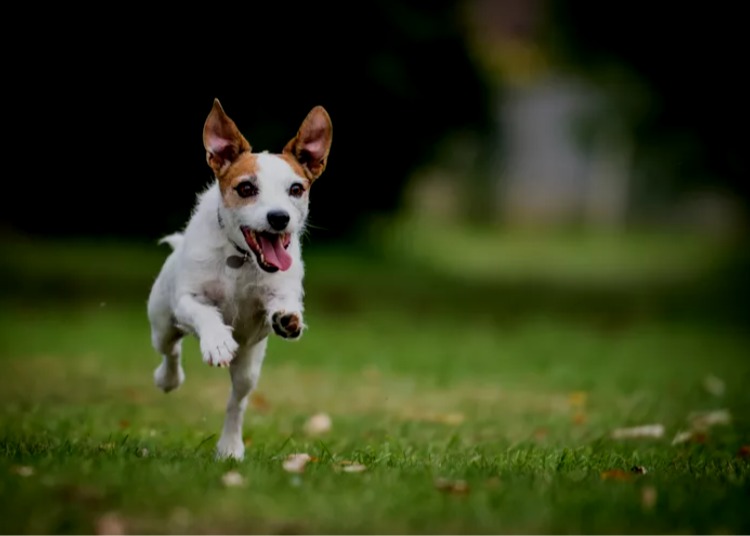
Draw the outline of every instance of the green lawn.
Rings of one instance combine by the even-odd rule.
[[[746,332],[746,264],[732,264],[734,245],[699,237],[644,234],[622,237],[492,235],[448,228],[436,232],[416,226],[401,228],[380,252],[309,247],[307,258],[307,332],[298,343],[272,339],[258,390],[251,401],[244,430],[249,444],[244,462],[215,462],[212,457],[229,385],[227,371],[202,365],[195,340],[186,341],[186,383],[168,396],[153,387],[151,374],[159,359],[150,346],[145,307],[149,286],[168,250],[150,245],[4,241],[0,248],[0,533],[20,533],[336,533],[747,533],[750,529],[750,388],[750,336]],[[694,412],[727,410],[731,420],[700,430],[688,441],[672,444],[678,432],[692,430]],[[657,438],[612,439],[615,428],[661,423],[665,433]],[[318,437],[306,434],[306,419],[321,411],[332,417],[332,430]],[[302,474],[286,473],[281,464],[293,452],[313,456]],[[226,486],[221,478],[232,470],[242,475],[241,486]],[[345,472],[348,461],[367,466],[363,472]]]

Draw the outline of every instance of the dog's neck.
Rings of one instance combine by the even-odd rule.
[[[237,244],[227,235],[227,239],[241,255],[231,255],[227,257],[226,262],[227,266],[237,269],[240,268],[250,260],[251,253]],[[225,227],[221,214],[220,209],[217,209],[217,219],[219,227],[223,230]]]

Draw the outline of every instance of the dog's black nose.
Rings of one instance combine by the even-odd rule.
[[[267,213],[267,219],[269,223],[274,230],[280,231],[285,229],[290,219],[289,215],[286,211],[280,210],[275,210]]]

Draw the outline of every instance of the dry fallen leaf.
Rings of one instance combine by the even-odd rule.
[[[29,466],[11,466],[11,471],[20,476],[24,477],[28,477],[33,475],[35,471],[33,467]]]
[[[577,391],[569,394],[568,399],[569,405],[573,408],[577,409],[581,409],[585,407],[587,402],[587,393],[583,391]]]
[[[650,425],[646,425],[627,428],[620,428],[613,430],[611,437],[614,439],[624,439],[648,437],[657,438],[662,437],[664,433],[664,426],[661,424],[654,424]]]
[[[409,420],[422,421],[457,426],[463,423],[465,419],[464,413],[458,412],[453,412],[443,413],[429,412],[418,409],[405,409],[403,412],[403,416]]]
[[[342,471],[351,473],[362,472],[368,468],[366,466],[357,462],[352,461],[348,460],[342,460],[337,462],[333,466],[336,471]]]
[[[265,396],[259,392],[255,391],[257,392],[253,392],[250,398],[250,404],[252,408],[259,412],[267,412],[270,408],[270,404]]]
[[[309,454],[303,453],[296,453],[294,454],[290,454],[284,461],[282,465],[283,469],[288,472],[295,473],[303,473],[305,466],[312,459]]]
[[[450,480],[443,478],[439,478],[435,480],[434,485],[437,490],[442,492],[460,495],[468,494],[470,490],[468,483],[463,480]]]
[[[657,493],[656,489],[652,486],[645,486],[641,491],[641,501],[642,507],[646,510],[651,510],[655,506],[657,499]]]
[[[103,489],[93,486],[87,485],[65,484],[59,488],[61,498],[67,503],[78,503],[86,506],[92,508],[101,504],[105,498],[105,493]]]
[[[692,429],[696,431],[705,431],[714,426],[722,424],[729,424],[731,421],[731,417],[728,410],[715,410],[717,411],[701,412],[696,412],[690,415],[689,419]]]
[[[465,417],[462,413],[458,412],[449,412],[451,413],[441,414],[436,416],[436,421],[445,424],[456,426],[462,424],[465,419]]]
[[[708,437],[705,433],[701,432],[694,432],[692,436],[692,440],[693,442],[701,444],[706,443]]]
[[[321,435],[329,432],[332,427],[332,419],[327,413],[317,413],[309,418],[304,427],[305,433],[309,435]]]
[[[190,510],[182,506],[178,506],[173,509],[168,518],[170,528],[179,533],[186,534],[187,528],[189,527],[192,520],[192,516]]]
[[[500,478],[495,476],[496,477],[491,477],[486,480],[485,482],[485,486],[489,489],[495,489],[501,486],[501,482]]]
[[[144,398],[143,392],[137,389],[131,388],[127,388],[123,390],[125,398],[129,401],[134,402],[142,402]]]
[[[679,431],[675,436],[671,444],[674,445],[691,441],[695,443],[705,443],[707,439],[707,432],[711,427],[722,424],[729,424],[731,421],[731,416],[728,410],[715,410],[717,411],[699,412],[695,412],[689,415],[690,429],[688,430]]]
[[[571,419],[573,424],[578,425],[582,425],[583,423],[584,425],[587,420],[587,416],[585,413],[581,412],[576,412],[572,417]]]
[[[239,472],[235,471],[229,471],[222,476],[222,483],[227,487],[239,487],[245,485],[245,480],[243,476]]]
[[[689,441],[693,437],[693,433],[692,429],[687,431],[679,431],[675,436],[672,441],[672,445],[680,444]]]
[[[358,463],[349,463],[351,464],[343,465],[341,469],[345,472],[350,473],[356,473],[365,471],[367,468],[366,466]]]
[[[694,430],[689,430],[687,431],[682,431],[678,432],[672,442],[672,445],[683,443],[690,441],[694,443],[705,443],[707,439],[707,435],[703,432]]]
[[[182,527],[188,526],[192,518],[191,512],[188,508],[181,506],[176,506],[171,512],[169,516],[169,522],[174,525]]]
[[[719,397],[723,396],[725,392],[725,384],[720,378],[710,375],[704,378],[703,385],[705,390],[710,394],[714,396]]]
[[[365,368],[361,371],[362,375],[369,380],[374,381],[381,379],[381,373],[378,368],[373,366],[368,366],[370,367]]]
[[[600,478],[603,480],[614,480],[625,481],[633,479],[633,473],[629,472],[619,469],[612,469],[600,473]]]
[[[125,522],[119,514],[115,512],[108,512],[98,518],[95,523],[95,533],[98,535],[122,535],[126,534]]]

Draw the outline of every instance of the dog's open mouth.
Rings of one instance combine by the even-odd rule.
[[[291,238],[289,233],[274,233],[255,231],[242,225],[241,230],[246,242],[250,249],[255,255],[259,265],[264,271],[268,272],[285,271],[289,269],[292,263],[292,258],[286,250],[288,248]]]

